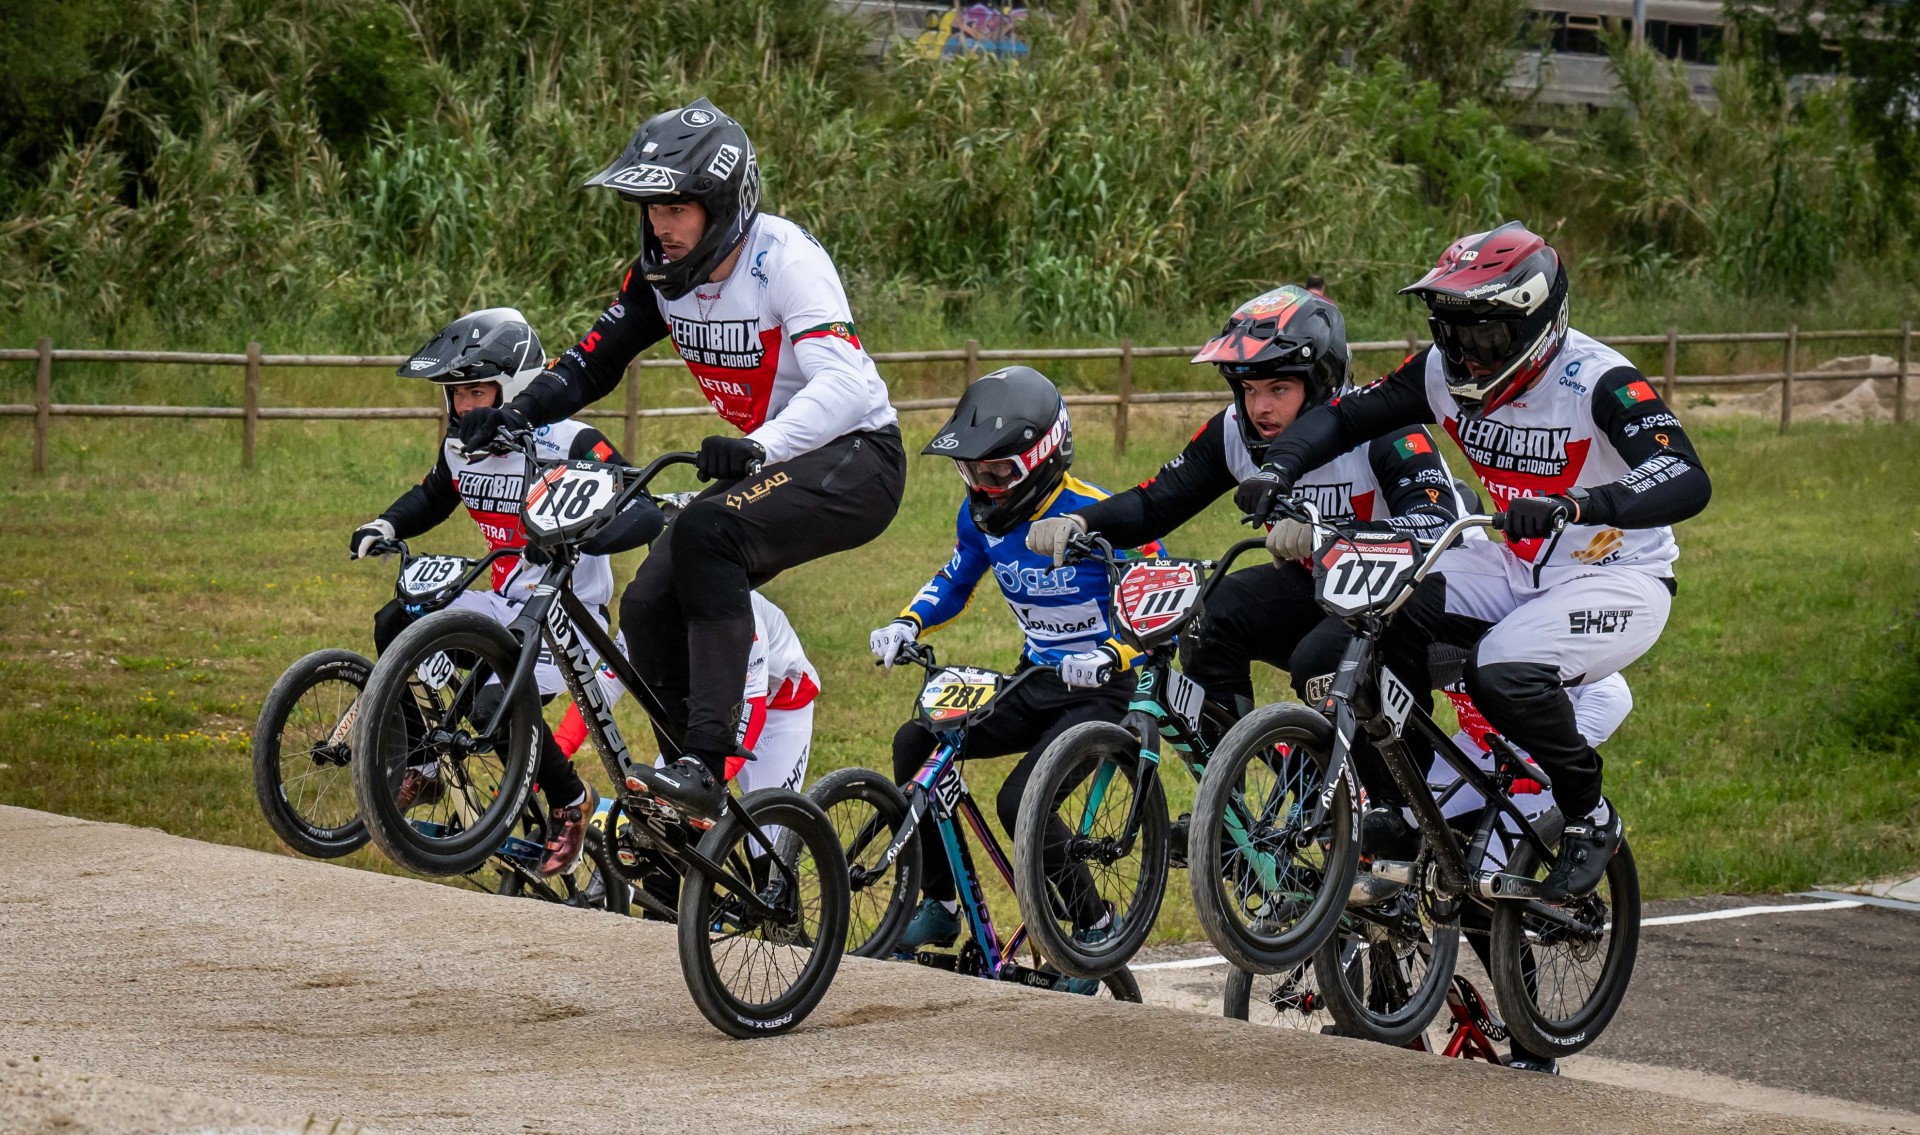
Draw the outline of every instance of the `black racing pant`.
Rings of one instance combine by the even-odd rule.
[[[543,720],[540,727],[540,744],[536,757],[536,777],[539,788],[553,810],[571,805],[585,793],[585,786],[569,759],[556,742],[550,729]],[[377,651],[383,653],[391,644],[417,617],[408,613],[398,599],[389,601],[374,615],[374,637]],[[484,689],[476,699],[474,716],[483,721],[491,714],[494,702],[503,691],[497,683]]]
[[[1240,714],[1253,705],[1251,662],[1258,661],[1285,670],[1299,642],[1327,618],[1315,600],[1312,573],[1296,562],[1262,564],[1231,573],[1210,593],[1200,625],[1187,639],[1183,672],[1199,684],[1217,704]],[[1219,737],[1207,737],[1208,743],[1217,743]]]
[[[884,531],[899,508],[905,482],[905,459],[899,431],[891,426],[879,431],[852,433],[791,460],[768,466],[754,477],[709,487],[678,515],[654,545],[621,598],[620,622],[634,667],[663,703],[671,731],[685,739],[678,747],[705,760],[717,779],[723,775],[725,756],[735,751],[743,681],[754,633],[750,591],[790,568],[868,543]]]
[[[1058,736],[1075,725],[1092,721],[1117,722],[1125,715],[1133,682],[1131,672],[1106,687],[1090,691],[1069,689],[1053,671],[1034,675],[995,702],[995,711],[969,730],[958,758],[963,761],[1003,756],[1024,751],[1024,755],[1008,774],[996,798],[996,812],[1009,837],[1015,831],[1021,801],[1039,759]],[[1050,817],[1042,854],[1046,871],[1068,900],[1075,923],[1084,927],[1096,923],[1106,913],[1087,867],[1068,864],[1065,848],[1073,833],[1058,817]],[[933,731],[918,717],[899,728],[893,742],[893,766],[896,782],[904,784],[920,770],[937,745]],[[923,867],[923,892],[930,898],[951,902],[957,898],[956,883],[938,832],[930,822],[919,828]]]
[[[1531,669],[1510,665],[1481,667],[1471,655],[1464,668],[1465,687],[1481,713],[1504,734],[1513,736],[1515,720],[1525,723],[1529,742],[1525,749],[1552,777],[1556,799],[1568,817],[1582,817],[1600,802],[1601,758],[1579,732],[1570,701],[1556,682],[1523,682]],[[1473,648],[1495,623],[1446,611],[1446,577],[1435,573],[1420,583],[1384,632],[1379,643],[1382,659],[1411,690],[1427,692],[1430,713],[1433,684],[1430,648],[1436,644]],[[1329,620],[1300,643],[1291,667],[1296,689],[1302,689],[1307,679],[1333,673],[1353,634],[1342,621]],[[1357,774],[1375,803],[1399,806],[1406,802],[1374,745],[1362,735],[1355,738],[1352,752]],[[1417,767],[1426,768],[1432,754],[1413,753]]]

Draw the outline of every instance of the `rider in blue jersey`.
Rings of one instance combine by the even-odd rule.
[[[1007,832],[1013,832],[1024,789],[1040,757],[1059,734],[1084,721],[1119,721],[1127,709],[1134,653],[1112,636],[1108,575],[1097,565],[1054,566],[1050,557],[1029,551],[1025,538],[1031,522],[1081,510],[1109,496],[1105,490],[1070,476],[1072,437],[1067,407],[1053,384],[1035,369],[1013,366],[974,382],[923,453],[953,457],[969,490],[957,517],[955,554],[894,621],[872,632],[869,646],[881,664],[891,668],[902,646],[958,617],[991,572],[1025,638],[1020,670],[1074,668],[1076,672],[1035,675],[997,701],[994,713],[970,729],[960,760],[1024,753],[997,794],[997,812]],[[935,833],[921,829],[925,898],[898,946],[906,950],[953,943],[960,930],[956,885]],[[1076,933],[1093,942],[1108,932],[1110,912],[1098,898],[1085,868],[1050,861],[1047,868],[1075,908]],[[932,731],[917,718],[900,727],[893,744],[894,777],[903,783],[916,773],[936,746]],[[1151,556],[1165,553],[1157,541],[1140,549]],[[1063,844],[1070,835],[1061,824],[1060,839],[1045,842]]]

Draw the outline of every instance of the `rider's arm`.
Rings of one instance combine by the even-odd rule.
[[[1240,444],[1238,438],[1228,438],[1224,410],[1202,425],[1179,455],[1166,463],[1156,474],[1135,487],[1095,503],[1075,514],[1085,521],[1089,531],[1100,534],[1117,548],[1148,544],[1170,533],[1224,494],[1233,490],[1237,483],[1226,461],[1225,444]]]
[[[1267,466],[1279,470],[1291,481],[1361,444],[1405,427],[1432,423],[1436,421],[1425,390],[1426,351],[1412,353],[1394,371],[1360,389],[1340,395],[1327,404],[1309,410],[1292,423],[1268,449]]]
[[[1457,503],[1451,476],[1425,427],[1413,426],[1377,439],[1368,448],[1369,461],[1384,498],[1386,517],[1354,526],[1362,529],[1389,530],[1428,540],[1437,538],[1457,516]]]
[[[765,450],[767,464],[784,461],[817,448],[857,428],[887,397],[886,389],[860,343],[837,271],[826,253],[809,236],[780,246],[779,261],[768,270],[770,305],[807,381],[777,413],[747,436]]]
[[[966,608],[989,565],[985,544],[963,501],[960,509],[954,554],[948,563],[935,574],[900,614],[899,618],[911,621],[923,631],[936,629],[958,617]]]
[[[619,384],[629,363],[642,351],[668,335],[668,327],[652,289],[643,282],[634,286],[635,270],[630,268],[616,300],[603,312],[581,342],[568,349],[510,405],[535,425],[561,420],[610,393]]]
[[[620,453],[601,432],[590,426],[583,426],[573,437],[568,450],[569,459],[591,460],[604,463],[624,465],[626,461]]]
[[[1580,524],[1636,528],[1659,527],[1687,519],[1703,511],[1710,497],[1710,481],[1691,442],[1680,423],[1636,368],[1619,366],[1601,376],[1591,400],[1594,421],[1629,466],[1629,472],[1619,480],[1589,489],[1577,520]]]
[[[447,519],[460,504],[461,498],[446,460],[444,448],[429,473],[421,481],[399,497],[380,517],[391,525],[397,538],[408,539],[428,531]]]

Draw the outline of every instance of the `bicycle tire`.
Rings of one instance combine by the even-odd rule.
[[[847,954],[860,957],[887,957],[911,919],[921,886],[922,867],[920,837],[908,840],[889,867],[881,868],[878,862],[907,821],[908,802],[893,781],[872,769],[853,767],[836,770],[817,781],[806,793],[833,825],[849,866],[849,914]],[[857,808],[870,809],[868,817],[859,816]],[[879,827],[869,833],[868,826],[877,819]]]
[[[783,1034],[800,1024],[824,997],[843,956],[847,931],[849,878],[840,844],[826,815],[807,797],[787,789],[769,788],[750,793],[739,804],[762,829],[777,824],[795,836],[781,844],[799,853],[790,864],[804,888],[811,880],[818,888],[817,904],[798,895],[799,927],[746,923],[726,891],[709,879],[707,870],[694,862],[686,863],[679,908],[679,955],[684,978],[698,1010],[721,1032],[742,1039]],[[716,945],[752,939],[758,940],[762,957],[775,958],[769,951],[807,950],[807,957],[784,987],[765,1000],[749,1000],[735,991],[716,963]],[[703,838],[697,848],[710,861],[751,878],[747,849],[751,830],[730,810]],[[810,930],[806,912],[810,906],[818,913]],[[722,951],[730,956],[735,952],[729,944]]]
[[[1022,799],[1014,832],[1015,890],[1023,921],[1035,945],[1050,964],[1072,978],[1097,979],[1120,970],[1137,953],[1153,929],[1164,898],[1168,874],[1170,825],[1159,775],[1149,772],[1142,789],[1139,739],[1117,724],[1089,721],[1066,730],[1051,743],[1036,766]],[[1047,873],[1042,850],[1049,821],[1057,817],[1077,834],[1089,834],[1103,846],[1126,838],[1125,821],[1137,796],[1140,824],[1131,853],[1094,871],[1095,849],[1066,852],[1076,865],[1088,865],[1099,901],[1110,904],[1120,930],[1095,944],[1073,939],[1071,904]],[[1072,803],[1079,787],[1111,764],[1095,817]],[[1101,879],[1119,877],[1112,867],[1137,860],[1133,886],[1109,889]],[[1111,813],[1105,807],[1117,800],[1110,788],[1123,782],[1129,789]],[[1114,826],[1102,825],[1099,818],[1117,814]],[[1062,808],[1074,815],[1059,816]]]
[[[419,664],[440,654],[486,666],[498,675],[510,675],[523,648],[507,629],[480,612],[448,609],[424,617],[401,633],[373,667],[354,730],[354,786],[361,813],[374,844],[402,869],[429,876],[459,875],[475,871],[499,848],[521,815],[532,787],[541,717],[532,687],[522,693],[506,728],[508,742],[494,784],[457,784],[442,791],[475,813],[445,835],[423,830],[398,810],[395,790],[408,763],[419,758],[407,736],[406,715],[414,705],[414,677]],[[440,762],[464,771],[466,758],[442,756]]]
[[[1100,978],[1105,989],[1114,1001],[1139,1004],[1144,1002],[1143,994],[1135,976],[1129,968],[1123,967]]]
[[[1202,777],[1190,824],[1188,857],[1190,884],[1199,920],[1211,943],[1232,964],[1256,974],[1277,974],[1307,960],[1338,928],[1358,862],[1357,817],[1352,806],[1349,777],[1337,785],[1321,832],[1309,836],[1300,829],[1300,818],[1322,792],[1332,741],[1332,726],[1323,715],[1294,702],[1256,708],[1232,728],[1215,751]],[[1235,861],[1230,871],[1221,851],[1228,809],[1253,824],[1254,853],[1270,861],[1279,852],[1288,871],[1273,895],[1265,892],[1255,861],[1248,859],[1228,837]],[[1283,745],[1289,791],[1263,803],[1259,815],[1249,814],[1242,800],[1246,771],[1257,761],[1282,778],[1282,770],[1264,757]],[[1252,923],[1266,923],[1275,904],[1292,920],[1270,934]],[[1294,854],[1317,848],[1320,864],[1292,864]],[[1273,822],[1283,806],[1288,814],[1278,829]],[[1251,890],[1248,894],[1229,893],[1229,888]]]
[[[1407,991],[1404,982],[1396,982],[1394,970],[1402,961],[1410,966],[1421,950],[1404,935],[1347,915],[1349,926],[1329,937],[1312,958],[1318,988],[1342,1035],[1400,1047],[1422,1035],[1444,1005],[1456,965],[1460,941],[1458,920],[1434,925],[1415,913],[1423,932],[1430,929],[1418,985]],[[1398,902],[1416,902],[1414,896],[1403,893]]]
[[[1223,991],[1222,1014],[1225,1018],[1301,1032],[1321,1033],[1337,1029],[1320,993],[1316,971],[1310,959],[1280,974],[1256,975],[1237,967],[1231,967]],[[1254,1009],[1256,989],[1262,991],[1257,1003],[1263,1006],[1257,1017]],[[1271,1025],[1266,1019],[1269,1009],[1273,1018]]]
[[[1517,901],[1496,902],[1490,927],[1491,978],[1503,1020],[1516,1042],[1532,1052],[1557,1057],[1578,1053],[1596,1040],[1616,1013],[1631,980],[1641,929],[1640,895],[1637,868],[1630,848],[1624,838],[1608,866],[1603,882],[1604,891],[1566,904],[1565,911],[1585,911],[1611,928],[1601,972],[1578,1009],[1565,1017],[1547,1017],[1536,1001],[1528,964],[1535,946],[1528,941],[1530,932],[1542,944],[1552,938],[1530,913],[1530,904]],[[1513,851],[1505,871],[1531,879],[1541,872],[1541,861],[1531,845],[1523,842]]]
[[[323,781],[309,806],[289,799],[285,744],[290,721],[306,696],[325,683],[336,682],[352,687],[356,695],[337,717],[354,712],[374,663],[356,652],[342,649],[325,649],[311,653],[295,661],[277,680],[263,702],[252,736],[252,759],[255,796],[269,827],[289,848],[307,857],[330,859],[347,855],[365,845],[369,838],[353,794],[350,736],[338,746],[347,764],[334,764],[330,734],[338,730],[338,720],[328,730],[328,740],[305,737],[308,762],[314,769],[297,777],[317,776]],[[326,822],[316,815],[320,803],[336,793],[336,786],[353,812],[341,822]],[[322,766],[333,765],[331,773]]]

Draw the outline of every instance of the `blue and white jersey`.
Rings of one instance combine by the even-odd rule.
[[[1025,658],[1034,665],[1054,666],[1067,654],[1090,650],[1112,641],[1122,657],[1131,661],[1135,653],[1115,642],[1111,621],[1111,593],[1106,569],[1098,564],[1052,566],[1050,558],[1030,551],[1025,541],[1031,521],[1073,513],[1110,496],[1106,490],[1068,475],[1051,498],[1029,519],[1002,536],[987,535],[976,526],[963,499],[956,520],[956,546],[951,560],[926,584],[899,617],[915,622],[923,631],[936,629],[958,617],[970,602],[981,579],[991,572],[1023,633]],[[1146,556],[1165,555],[1162,544],[1156,541],[1138,550]]]

